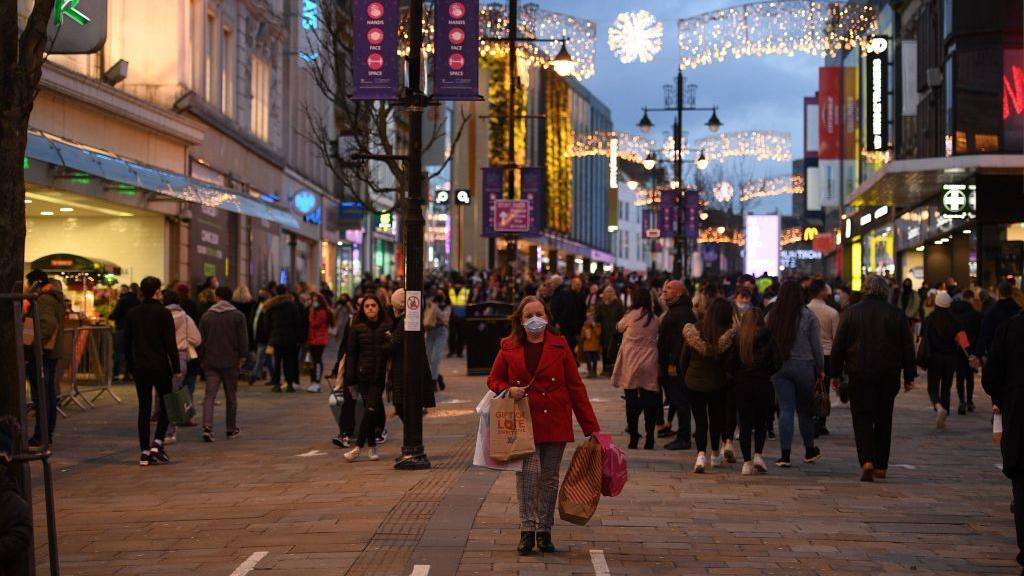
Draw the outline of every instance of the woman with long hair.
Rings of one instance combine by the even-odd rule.
[[[579,375],[574,354],[564,339],[550,327],[551,314],[545,303],[535,296],[527,296],[518,303],[511,316],[512,333],[502,341],[487,382],[489,389],[497,394],[507,392],[513,399],[528,398],[536,451],[524,460],[522,470],[515,475],[519,505],[521,538],[517,549],[520,555],[531,554],[535,545],[545,554],[556,551],[550,536],[559,484],[559,469],[566,444],[574,440],[572,418],[574,414],[585,435],[591,436],[600,430],[585,387]]]
[[[639,441],[638,427],[640,414],[644,413],[645,435],[644,449],[654,449],[657,418],[662,406],[657,374],[657,348],[659,320],[654,313],[650,291],[638,286],[632,292],[633,297],[630,309],[616,325],[616,329],[623,335],[611,380],[614,387],[625,389],[627,425],[630,437],[629,448],[636,449]]]
[[[315,393],[321,391],[321,380],[324,372],[323,359],[323,353],[329,338],[329,329],[335,324],[335,314],[324,295],[319,292],[312,292],[308,314],[308,325],[307,348],[312,364],[310,377],[311,383],[306,391]]]
[[[720,443],[725,390],[728,383],[725,368],[725,356],[732,344],[733,305],[721,298],[715,298],[707,307],[703,317],[695,324],[688,324],[683,328],[684,344],[680,360],[679,374],[683,374],[688,391],[695,424],[695,439],[698,452],[694,467],[694,473],[704,473],[706,468],[720,466],[724,457],[718,453]],[[709,432],[712,452],[710,462],[706,454]]]
[[[596,307],[596,319],[600,326],[601,330],[602,364],[602,375],[608,376],[612,374],[615,360],[617,356],[621,335],[614,329],[625,313],[625,308],[623,304],[611,283],[609,283],[601,293],[600,300]]]
[[[762,456],[772,404],[772,376],[781,366],[776,344],[767,328],[761,311],[756,308],[749,308],[741,315],[738,329],[729,354],[728,367],[733,376],[734,388],[733,393],[739,413],[740,445],[743,457],[742,475],[768,472]],[[754,442],[752,454],[751,441],[752,435]]]
[[[379,460],[376,445],[376,430],[384,423],[384,408],[382,397],[386,381],[387,355],[391,337],[391,321],[387,318],[377,297],[373,295],[366,295],[363,299],[356,319],[349,329],[348,346],[345,362],[345,386],[357,388],[364,401],[364,409],[355,447],[343,455],[350,463],[359,458],[364,447],[369,445],[370,460]]]
[[[795,411],[805,450],[804,463],[813,463],[821,457],[821,453],[814,443],[814,426],[811,416],[815,387],[819,379],[823,378],[824,360],[820,337],[820,324],[815,315],[805,305],[803,287],[795,280],[787,280],[781,285],[778,296],[767,319],[767,326],[773,336],[783,363],[781,368],[773,377],[773,383],[779,408],[779,435],[781,455],[775,464],[780,467],[789,467],[793,432],[793,420]]]

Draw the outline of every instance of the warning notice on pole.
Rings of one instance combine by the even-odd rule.
[[[422,306],[421,291],[406,291],[406,302],[405,331],[410,332],[417,332],[421,331],[421,312]]]

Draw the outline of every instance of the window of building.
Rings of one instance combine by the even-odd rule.
[[[217,70],[220,61],[218,55],[219,39],[216,15],[208,12],[205,24],[203,42],[203,47],[205,55],[204,69],[205,73],[203,94],[206,101],[214,105],[219,105],[219,74]]]
[[[235,111],[235,55],[234,36],[231,29],[224,27],[222,35],[222,45],[219,50],[221,58],[220,66],[221,78],[221,110],[227,117],[234,117]]]
[[[266,61],[254,54],[252,58],[251,120],[250,129],[254,135],[265,141],[269,139],[269,101],[270,79],[270,67]]]

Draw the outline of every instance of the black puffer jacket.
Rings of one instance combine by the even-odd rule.
[[[911,381],[916,378],[915,351],[908,321],[902,311],[880,298],[868,297],[846,309],[841,315],[830,358],[830,377],[839,379],[845,373],[859,381],[887,387],[892,394],[898,393],[900,372],[903,372],[904,380]]]
[[[982,384],[985,390],[992,398],[993,404],[1000,408],[1003,422],[1003,432],[1001,444],[1003,460],[1003,473],[1010,478],[1019,478],[1024,472],[1024,356],[1021,352],[1021,344],[1024,340],[1024,315],[1019,314],[1004,322],[996,331],[982,377]]]
[[[305,315],[301,306],[291,294],[283,294],[272,298],[265,303],[258,326],[260,332],[258,339],[264,339],[276,348],[291,345],[298,346],[304,342],[307,332]]]
[[[750,365],[743,363],[739,348],[740,342],[738,333],[734,335],[732,345],[729,349],[726,359],[726,369],[733,379],[737,389],[746,389],[750,387],[764,385],[771,386],[771,376],[781,369],[782,363],[781,354],[775,341],[767,327],[758,328],[755,338],[753,349],[753,361]]]
[[[5,466],[0,465],[0,576],[14,576],[28,573],[29,552],[32,533],[32,519],[28,505],[23,498]]]
[[[384,386],[386,378],[387,364],[391,346],[391,339],[387,334],[392,328],[390,321],[376,321],[358,320],[350,327],[348,335],[348,346],[345,361],[345,385],[365,390],[371,386]]]
[[[683,346],[683,327],[696,322],[696,317],[692,309],[692,303],[688,296],[683,296],[674,301],[660,320],[659,326],[658,349],[659,376],[667,376],[669,367],[678,365]]]
[[[403,404],[406,378],[404,355],[404,341],[405,337],[403,313],[396,318],[388,348],[388,352],[391,363],[391,367],[386,390],[388,399],[394,404]],[[422,385],[420,398],[422,407],[430,408],[435,406],[434,388],[429,366],[423,349],[424,355],[420,364],[420,376]],[[419,336],[421,331],[413,334]]]

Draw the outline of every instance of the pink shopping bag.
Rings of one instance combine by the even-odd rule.
[[[601,491],[602,495],[613,497],[620,494],[628,479],[627,460],[623,451],[613,444],[611,436],[598,432],[595,436],[601,448],[602,464],[602,484]]]

